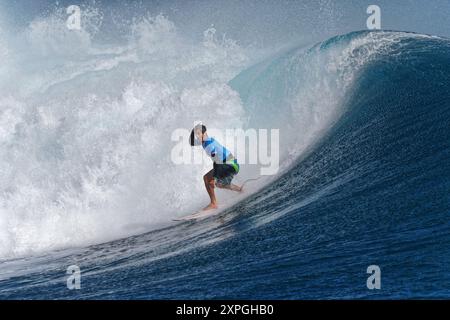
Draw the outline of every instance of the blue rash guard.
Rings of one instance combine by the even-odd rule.
[[[203,141],[202,145],[205,151],[209,157],[211,157],[215,165],[220,164],[224,164],[232,166],[237,174],[239,170],[239,166],[236,160],[229,150],[224,147],[212,137],[208,137],[207,139]]]

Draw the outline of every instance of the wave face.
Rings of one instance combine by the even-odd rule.
[[[78,208],[65,231],[68,244],[81,243],[66,230],[98,232],[96,218],[106,223],[116,236],[120,234],[108,220],[108,213],[121,211],[114,208],[99,209],[99,198],[108,203],[118,195],[104,185],[135,186],[134,190],[155,187],[143,182],[125,184],[122,179],[134,180],[144,171],[136,162],[155,163],[160,146],[144,141],[160,141],[158,129],[169,126],[174,120],[187,121],[170,108],[191,108],[214,92],[214,101],[233,107],[227,126],[281,128],[280,135],[288,137],[281,143],[283,175],[264,182],[258,192],[227,209],[220,215],[194,224],[184,223],[98,245],[54,251],[34,257],[3,259],[0,280],[0,297],[5,298],[234,298],[291,298],[440,298],[449,296],[450,231],[448,216],[450,209],[450,127],[450,43],[447,39],[400,32],[357,32],[333,38],[309,48],[293,48],[243,71],[226,85],[210,85],[210,79],[194,88],[177,89],[157,81],[131,82],[115,101],[111,95],[72,97],[67,93],[65,108],[59,95],[75,82],[81,91],[108,81],[102,90],[114,92],[108,79],[116,77],[119,84],[124,85],[123,75],[131,69],[130,62],[117,64],[114,68],[71,78],[44,88],[46,104],[68,115],[64,120],[39,108],[44,102],[31,104],[34,110],[11,108],[8,123],[21,117],[27,119],[28,127],[10,126],[8,148],[25,170],[3,195],[4,204],[1,221],[2,253],[24,253],[40,234],[39,245],[48,250],[48,242],[62,239],[51,230],[60,230],[63,213],[74,200]],[[62,269],[76,263],[83,271],[83,289],[75,292],[61,288]],[[382,290],[375,292],[366,289],[367,267],[374,264],[382,268]],[[185,190],[173,196],[163,183],[160,198],[152,203],[182,203],[192,196]],[[137,212],[127,206],[143,196],[138,192],[131,198],[119,198],[126,206],[121,212]],[[107,128],[97,125],[107,103],[114,110],[108,109]],[[52,215],[36,204],[48,205],[49,193],[54,197]],[[14,208],[18,220],[4,219],[17,202],[23,206]],[[228,75],[248,64],[239,54],[237,64]],[[121,109],[121,103],[135,107],[132,115]],[[187,168],[182,177],[195,179],[199,172],[188,173]],[[57,192],[63,180],[67,187],[63,197]],[[193,74],[189,72],[175,77],[181,82]],[[129,215],[122,218],[113,216],[117,225],[129,219]],[[154,179],[169,179],[169,169]],[[29,201],[37,211],[25,214]],[[144,98],[153,99],[156,91],[160,100],[137,102]],[[55,171],[66,175],[56,178],[48,175]],[[204,74],[203,63],[194,72]],[[136,71],[148,65],[139,61]],[[161,107],[144,109],[145,103]],[[33,166],[37,161],[50,167]],[[21,103],[9,97],[9,103]],[[135,154],[153,154],[142,158]],[[45,120],[49,129],[43,131]],[[168,72],[162,69],[158,77]]]

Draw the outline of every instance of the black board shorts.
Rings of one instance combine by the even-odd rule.
[[[225,163],[224,164],[220,164],[214,163],[213,166],[213,177],[215,178],[216,184],[224,185],[226,186],[231,184],[231,182],[234,177],[238,172],[233,165]],[[236,167],[239,168],[239,166]]]

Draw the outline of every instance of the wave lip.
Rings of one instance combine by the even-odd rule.
[[[280,145],[283,167],[283,171],[291,165],[326,133],[340,117],[346,108],[346,99],[352,92],[353,85],[358,78],[371,63],[383,58],[398,49],[404,39],[428,37],[427,36],[401,32],[370,31],[361,31],[335,37],[310,47],[295,47],[247,69],[242,72],[230,82],[231,87],[239,92],[247,115],[246,126],[252,128],[277,128],[281,130],[280,134],[283,138]]]

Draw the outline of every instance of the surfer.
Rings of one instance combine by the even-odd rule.
[[[242,191],[242,187],[232,184],[231,182],[234,177],[239,171],[239,164],[230,151],[225,148],[216,140],[214,138],[207,135],[207,130],[206,126],[200,124],[195,126],[190,135],[190,145],[193,146],[201,144],[206,153],[213,161],[213,169],[204,175],[203,178],[207,192],[210,198],[210,204],[202,210],[209,210],[218,208],[214,190],[215,186],[219,188],[240,192]]]

